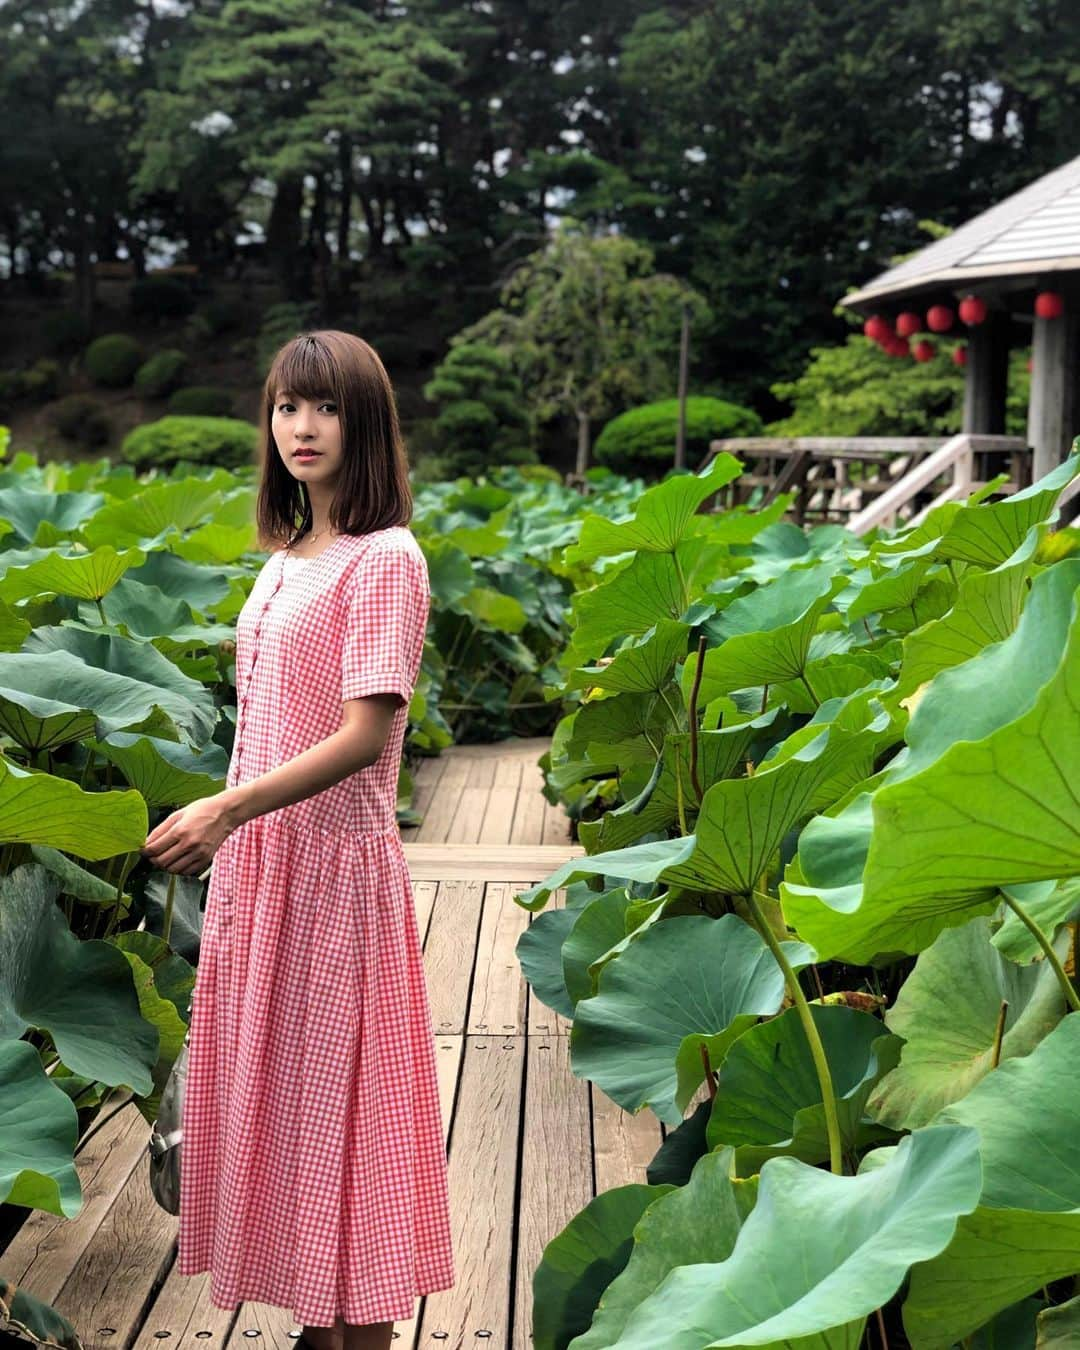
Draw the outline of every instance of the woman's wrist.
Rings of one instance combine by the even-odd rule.
[[[247,822],[251,817],[249,794],[246,789],[246,785],[242,784],[225,789],[220,795],[221,810],[223,818],[229,827],[230,831]]]

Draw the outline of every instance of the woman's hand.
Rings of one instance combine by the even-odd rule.
[[[185,875],[199,875],[209,865],[216,851],[238,823],[219,793],[201,798],[171,813],[150,832],[141,853],[155,865],[165,870]]]

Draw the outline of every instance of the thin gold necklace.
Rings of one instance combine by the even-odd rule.
[[[331,532],[331,527],[327,526],[323,530],[307,535],[308,542],[316,540],[324,534]],[[287,546],[291,549],[293,544]],[[294,539],[293,543],[297,541]]]

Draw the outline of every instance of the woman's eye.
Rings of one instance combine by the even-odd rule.
[[[328,402],[320,405],[325,408],[329,408],[333,413],[337,413],[337,406],[332,402]]]

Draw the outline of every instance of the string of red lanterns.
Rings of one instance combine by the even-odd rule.
[[[913,311],[902,311],[896,316],[895,323],[882,314],[871,315],[863,324],[864,335],[878,344],[888,356],[911,356],[921,364],[932,360],[935,354],[935,345],[925,338],[911,345],[909,338],[924,330],[939,333],[948,332],[953,326],[957,313],[964,326],[973,327],[985,322],[989,312],[987,302],[977,295],[969,294],[960,300],[956,313],[946,305],[933,305],[927,311],[924,323],[921,315]],[[1049,320],[1060,318],[1065,312],[1064,298],[1059,292],[1041,291],[1035,296],[1034,311],[1038,318]],[[967,345],[958,345],[951,351],[951,359],[956,366],[963,367],[967,364]]]

